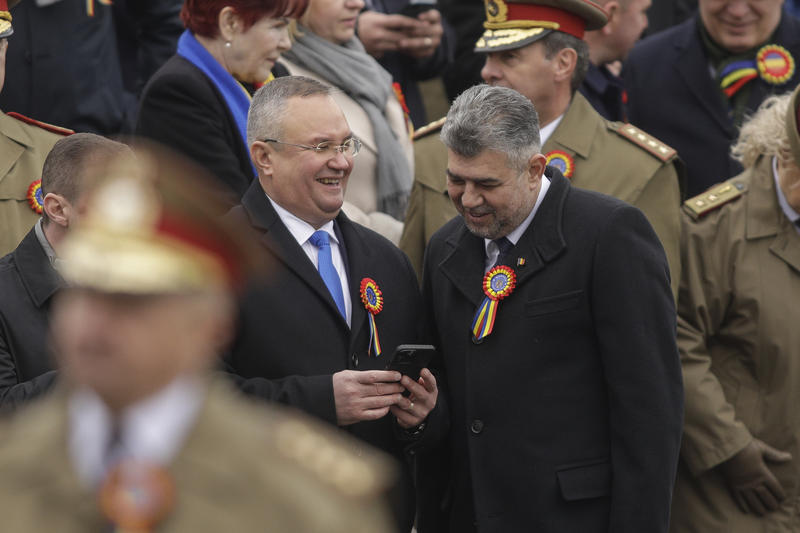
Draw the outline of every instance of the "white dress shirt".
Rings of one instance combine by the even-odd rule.
[[[542,148],[544,145],[563,119],[564,115],[563,114],[546,126],[540,128],[540,139]]]
[[[116,459],[132,459],[166,467],[176,456],[197,416],[204,398],[203,386],[193,379],[184,377],[177,379],[152,396],[128,408],[118,417],[119,439],[118,453],[113,454]],[[79,389],[70,396],[68,406],[69,434],[69,453],[79,477],[88,487],[97,487],[103,480],[110,465],[108,453],[114,424],[113,415],[96,393],[89,389]]]
[[[267,196],[281,220],[309,258],[316,269],[318,269],[318,257],[319,249],[308,240],[317,231],[313,226],[283,208]],[[333,265],[339,277],[342,288],[346,312],[346,322],[350,327],[352,315],[352,305],[343,257],[339,246],[339,242],[334,230],[333,221],[329,221],[319,229],[326,231],[329,235],[332,260]]]
[[[516,228],[511,232],[505,236],[515,246],[519,240],[531,223],[549,188],[550,184],[550,180],[542,175],[541,187],[537,199],[533,208],[524,221]],[[493,266],[497,259],[499,254],[499,250],[496,244],[490,239],[484,239],[486,256],[485,273]]]

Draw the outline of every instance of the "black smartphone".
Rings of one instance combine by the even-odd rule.
[[[431,359],[435,351],[434,345],[426,345],[402,344],[397,346],[390,362],[387,364],[386,369],[398,371],[416,381],[419,379],[421,370],[429,365]]]
[[[410,3],[406,5],[401,9],[400,14],[408,17],[415,18],[421,13],[428,11],[432,9],[436,9],[436,2],[419,2],[417,3]]]

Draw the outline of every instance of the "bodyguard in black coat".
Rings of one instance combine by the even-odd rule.
[[[7,409],[16,406],[48,389],[55,377],[54,362],[48,346],[49,310],[52,298],[62,285],[61,278],[53,268],[47,255],[39,241],[34,227],[26,236],[14,251],[0,259],[0,408]]]
[[[228,216],[248,224],[265,249],[265,260],[272,266],[269,280],[248,291],[243,301],[239,336],[227,360],[228,369],[237,375],[240,387],[249,394],[291,405],[344,428],[366,442],[393,455],[401,463],[401,487],[393,501],[403,531],[410,531],[414,516],[414,492],[407,454],[442,434],[443,425],[437,421],[435,380],[427,370],[423,372],[427,389],[405,377],[398,385],[399,375],[384,370],[397,344],[419,343],[422,338],[421,299],[414,272],[407,257],[387,239],[349,220],[340,210],[346,181],[353,164],[351,144],[347,155],[333,151],[301,150],[300,146],[328,141],[340,147],[351,135],[343,113],[329,96],[329,88],[308,78],[288,77],[273,81],[258,92],[253,100],[250,128],[263,128],[258,118],[285,105],[286,119],[252,138],[270,137],[269,131],[281,132],[283,144],[254,141],[252,150],[260,176]],[[332,230],[344,269],[336,274],[350,287],[342,295],[350,302],[349,323],[341,313],[307,249],[312,239],[300,241],[287,222],[297,231]],[[372,344],[369,316],[362,298],[362,285],[366,279],[372,279],[382,293],[383,308],[374,317],[381,350],[380,356]],[[413,383],[409,399],[398,394]]]
[[[699,17],[695,16],[679,25],[649,37],[636,45],[628,57],[624,71],[624,80],[628,95],[628,118],[632,123],[676,149],[686,165],[688,173],[688,197],[695,196],[714,184],[739,174],[743,169],[729,154],[731,145],[738,135],[738,129],[730,115],[718,82],[710,75],[711,60],[701,37]],[[800,73],[795,66],[792,77],[776,86],[758,77],[747,84],[749,92],[744,112],[751,115],[768,96],[792,90],[800,81]],[[800,21],[784,12],[775,30],[767,42],[784,47],[793,57],[796,63],[800,58]],[[770,0],[769,9],[781,10],[781,2]]]
[[[549,167],[543,179],[544,157],[538,153],[538,121],[530,101],[508,88],[479,86],[465,92],[452,106],[442,136],[449,149],[448,192],[461,213],[433,236],[426,253],[423,294],[436,331],[435,338],[443,356],[451,418],[449,498],[444,498],[445,523],[426,514],[420,519],[420,531],[485,532],[535,531],[539,533],[666,532],[682,424],[682,385],[675,338],[675,313],[665,255],[653,230],[640,210],[611,197],[572,187],[559,171]],[[488,294],[499,294],[493,328],[476,328],[473,322]],[[513,247],[506,253],[494,239],[507,238]],[[481,281],[491,277],[491,291]]]

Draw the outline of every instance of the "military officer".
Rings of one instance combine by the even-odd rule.
[[[510,87],[525,95],[534,103],[541,119],[543,150],[549,164],[558,167],[574,186],[608,194],[640,208],[656,231],[666,252],[671,270],[673,294],[676,295],[680,269],[678,250],[681,164],[674,150],[632,125],[605,121],[577,91],[588,68],[588,47],[582,39],[584,32],[602,27],[606,20],[604,10],[585,0],[533,0],[514,2],[486,0],[486,31],[476,44],[476,51],[487,55],[481,77],[489,84]],[[417,183],[426,184],[417,188],[434,203],[446,190],[444,160],[445,147],[426,137],[425,148],[415,149]],[[423,239],[419,234],[427,224],[416,219],[425,216],[427,210],[413,203],[409,207],[401,248],[412,258],[419,273],[422,263]],[[450,206],[451,217],[457,213]],[[438,214],[440,221],[449,218]],[[416,194],[417,203],[423,194]]]
[[[0,229],[0,257],[11,252],[36,222],[42,211],[41,197],[39,190],[41,171],[45,157],[56,141],[72,131],[29,119],[16,113],[0,113]],[[12,18],[9,9],[20,0],[0,0],[0,92],[5,80],[5,60],[8,47],[8,37],[13,34]]]
[[[733,153],[746,170],[741,174],[684,203],[682,222],[682,274],[678,304],[678,342],[685,385],[686,411],[682,451],[673,502],[671,531],[675,533],[755,533],[800,531],[800,517],[796,511],[800,502],[800,444],[797,438],[800,427],[797,406],[800,401],[800,259],[800,140],[798,106],[799,88],[793,93],[767,99],[752,118],[744,123]]]
[[[51,396],[24,408],[0,430],[0,508],[4,531],[56,531],[68,533],[105,530],[183,532],[226,531],[309,532],[392,532],[382,495],[390,473],[386,459],[361,445],[361,458],[349,450],[351,443],[297,414],[290,415],[275,407],[255,406],[213,379],[208,371],[233,333],[234,292],[256,262],[244,239],[244,231],[216,217],[210,194],[196,178],[202,169],[140,147],[135,158],[125,157],[93,168],[102,183],[90,191],[86,218],[65,238],[60,272],[72,286],[60,295],[53,309],[52,335],[66,384]]]

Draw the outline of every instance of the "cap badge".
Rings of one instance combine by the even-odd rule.
[[[487,22],[492,23],[501,23],[507,21],[508,11],[508,7],[503,0],[485,0],[486,13],[487,17]]]
[[[549,152],[545,155],[546,159],[546,164],[556,168],[567,178],[571,178],[574,172],[574,160],[572,156],[565,152],[560,150],[554,150]]]
[[[472,331],[474,340],[481,341],[492,332],[498,308],[499,301],[510,295],[515,287],[516,283],[516,276],[514,270],[504,265],[498,265],[487,272],[483,281],[483,290],[485,297],[477,311],[472,324]]]
[[[375,317],[383,309],[383,297],[378,285],[372,278],[363,278],[360,285],[360,291],[361,299],[368,313],[370,330],[370,339],[368,349],[368,355],[374,351],[376,357],[381,355],[381,349]]]
[[[41,215],[43,211],[43,196],[41,183],[41,179],[38,179],[30,184],[27,193],[27,199],[32,210]]]

